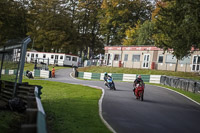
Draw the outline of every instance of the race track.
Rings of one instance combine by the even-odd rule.
[[[200,133],[200,106],[186,98],[172,91],[159,87],[150,85],[146,85],[144,96],[144,101],[140,101],[135,99],[132,92],[132,83],[122,82],[115,82],[116,87],[117,91],[112,91],[105,87],[102,81],[94,81],[73,79],[70,75],[73,69],[64,69],[56,71],[56,78],[47,80],[69,83],[75,83],[87,85],[91,85],[98,86],[104,88],[105,92],[102,104],[102,113],[103,117],[112,128],[118,133]]]

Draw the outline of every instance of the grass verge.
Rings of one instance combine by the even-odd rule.
[[[166,71],[156,70],[146,69],[142,69],[126,68],[111,67],[103,66],[92,66],[90,67],[78,68],[78,71],[83,72],[101,73],[107,72],[108,73],[118,73],[135,74],[139,74],[156,75],[161,75],[174,76],[179,77],[192,79],[196,80],[200,80],[200,76],[198,74],[189,72],[182,72]]]
[[[101,96],[101,90],[96,89],[89,87],[78,85],[73,85],[64,83],[47,81],[43,80],[24,80],[24,82],[29,82],[29,84],[32,84],[39,85],[43,86],[42,93],[41,98],[42,96],[42,103],[44,107],[44,109],[47,115],[47,120],[49,132],[51,132],[62,133],[60,132],[81,133],[85,132],[88,133],[96,133],[94,132],[103,133],[110,132],[100,119],[99,112],[98,102]]]
[[[24,118],[23,114],[21,114],[14,112],[4,110],[0,110],[0,132],[3,133],[15,133],[19,132],[21,124]]]

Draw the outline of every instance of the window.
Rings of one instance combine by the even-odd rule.
[[[66,56],[66,60],[71,61],[71,57],[70,56]]]
[[[54,59],[54,55],[51,55],[51,59]]]
[[[196,54],[193,58],[193,62],[192,69],[194,71],[199,71],[200,69],[200,56],[196,56]]]
[[[115,54],[114,59],[115,61],[119,61],[120,59],[120,55],[119,54]]]
[[[176,64],[177,59],[176,58],[175,56],[171,55],[166,55],[166,57],[165,62],[168,63]]]
[[[43,54],[43,58],[46,58],[46,54]]]
[[[30,56],[28,52],[27,55],[28,58]]]
[[[124,61],[128,61],[128,54],[125,54],[124,59]]]
[[[38,56],[38,54],[36,54],[36,59]]]
[[[60,59],[63,59],[63,56],[61,54]]]
[[[34,58],[34,54],[31,54],[31,57]]]
[[[77,57],[72,57],[72,61],[77,61]]]
[[[158,59],[158,63],[163,63],[163,55],[159,55]]]
[[[132,62],[140,62],[140,55],[133,55],[132,58]]]

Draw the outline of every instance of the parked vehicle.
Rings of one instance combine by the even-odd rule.
[[[27,51],[26,60],[28,62],[33,62],[37,61],[37,63],[38,63],[42,62],[48,64],[49,66],[49,64],[61,66],[68,66],[77,67],[81,65],[81,58],[77,57],[79,56],[69,54],[61,53],[53,53],[43,52],[31,51]]]
[[[136,96],[136,99],[140,99],[142,102],[144,99],[144,92],[145,84],[143,83],[139,83],[135,85],[137,86],[136,87],[134,91],[134,95]]]

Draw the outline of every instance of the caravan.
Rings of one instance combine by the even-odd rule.
[[[50,64],[52,65],[65,66],[73,66],[77,67],[79,66],[81,62],[81,58],[77,57],[79,56],[69,54],[59,53],[53,53],[43,52],[27,51],[26,57],[26,61],[30,63],[31,62],[35,62],[36,60],[39,64],[39,62]]]

